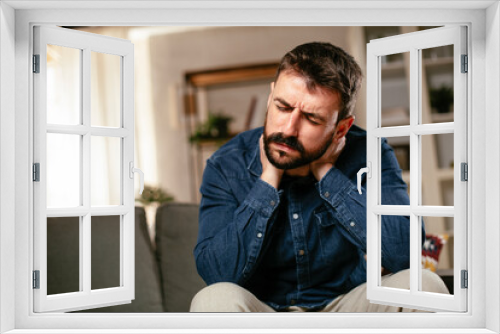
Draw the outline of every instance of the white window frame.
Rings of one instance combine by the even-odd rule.
[[[497,171],[500,160],[500,137],[498,133],[500,101],[498,94],[500,90],[500,12],[497,1],[476,2],[472,1],[452,2],[462,8],[449,10],[450,2],[438,1],[420,3],[371,1],[367,7],[367,2],[336,1],[332,2],[236,2],[224,9],[215,1],[200,3],[159,2],[139,4],[132,2],[119,2],[134,8],[103,11],[102,6],[121,6],[111,2],[80,1],[73,5],[86,8],[57,10],[62,6],[72,6],[67,2],[38,1],[34,2],[3,1],[0,5],[0,22],[2,26],[0,40],[2,53],[0,57],[1,81],[1,149],[0,153],[1,205],[0,291],[1,295],[0,316],[2,332],[29,333],[43,332],[43,329],[64,329],[65,334],[77,328],[88,328],[88,332],[97,333],[108,332],[113,329],[128,329],[129,333],[143,333],[144,329],[137,329],[141,324],[170,333],[181,332],[178,328],[192,328],[189,332],[200,333],[205,328],[212,328],[214,333],[235,332],[234,328],[250,328],[257,332],[303,333],[305,328],[314,332],[333,333],[354,327],[365,333],[414,332],[417,327],[427,334],[432,327],[434,333],[454,332],[461,328],[463,333],[499,333],[500,292],[498,285],[500,268],[499,257],[500,232],[498,224],[500,217],[500,176]],[[32,148],[32,118],[30,64],[32,28],[33,24],[90,25],[234,25],[235,21],[242,25],[399,25],[403,22],[407,25],[464,24],[469,27],[471,46],[470,54],[469,103],[468,130],[471,134],[469,144],[470,159],[469,174],[472,181],[469,185],[469,234],[472,240],[469,246],[469,290],[470,311],[464,314],[445,313],[429,314],[221,314],[214,315],[192,314],[34,314],[30,284],[32,264],[30,257],[32,241],[32,185],[30,180]],[[137,6],[155,6],[164,8],[138,11]],[[486,267],[485,253],[491,261]],[[9,181],[15,171],[15,182]],[[15,88],[8,85],[15,80]],[[15,201],[9,198],[15,193]],[[8,131],[9,125],[16,130]],[[15,211],[9,208],[14,203]]]

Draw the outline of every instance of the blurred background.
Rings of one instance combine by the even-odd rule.
[[[64,27],[82,31],[130,40],[135,48],[135,166],[144,171],[146,188],[142,195],[136,194],[136,205],[144,207],[151,240],[154,244],[155,216],[158,207],[169,202],[200,203],[199,188],[206,159],[228,140],[240,132],[263,125],[270,86],[281,57],[299,44],[315,41],[329,42],[342,48],[352,55],[366,74],[366,45],[370,40],[432,28],[411,26],[371,27],[235,27],[169,26],[165,27]],[[453,122],[453,48],[447,46],[421,51],[421,71],[420,122],[425,123]],[[78,124],[80,115],[68,113],[80,101],[79,50],[50,45],[47,50],[48,66],[48,123],[65,124]],[[453,205],[453,134],[422,136],[421,194],[420,203],[424,205]],[[79,202],[79,142],[50,133],[47,138],[48,207],[76,206]],[[120,127],[120,57],[93,52],[91,82],[91,126]],[[409,53],[381,57],[381,126],[409,125]],[[120,142],[118,138],[95,137],[92,141],[92,206],[120,205]],[[442,270],[453,269],[453,219],[444,217],[425,217],[426,232],[439,236],[440,245],[429,245],[443,250],[439,262],[429,264]],[[388,138],[401,167],[404,180],[409,184],[410,167],[409,158],[410,146],[409,137]],[[366,123],[366,82],[364,82],[355,108],[356,124],[365,129]],[[136,191],[140,188],[136,177]]]

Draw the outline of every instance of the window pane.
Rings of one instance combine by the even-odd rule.
[[[91,219],[91,271],[92,275],[91,280],[91,290],[115,287],[120,287],[120,234],[121,216],[93,216]]]
[[[454,221],[453,217],[423,217],[426,229],[426,238],[422,250],[422,268],[437,273],[442,279],[448,288],[449,292],[453,295],[454,265],[453,251]],[[432,292],[432,286],[427,285],[422,279],[421,291]],[[425,277],[425,271],[422,276]]]
[[[71,48],[52,45],[47,45],[47,123],[52,124],[66,124],[71,125],[80,124],[81,116],[81,50]]]
[[[408,86],[409,78],[409,72],[406,76],[406,64],[409,60],[409,52],[403,53],[384,56],[380,57],[381,65],[381,127],[410,125],[409,110],[409,90]]]
[[[402,137],[391,137],[387,138],[387,142],[393,150],[395,156],[397,161],[397,165],[395,165],[396,161],[382,157],[381,164],[381,169],[382,173],[393,170],[392,176],[396,173],[400,174],[399,169],[401,169],[401,175],[404,182],[406,183],[407,189],[406,193],[409,194],[410,168],[410,141],[409,136],[404,136]],[[393,204],[397,203],[401,206],[401,201],[393,196],[398,194],[395,192],[396,188],[387,188],[387,183],[392,186],[394,185],[393,179],[389,180],[381,177],[381,188],[382,186],[381,201],[381,205]]]
[[[404,223],[409,225],[410,217],[406,216],[397,216],[381,215],[381,239],[382,247],[381,252],[382,256],[381,261],[382,268],[381,273],[381,286],[395,288],[397,289],[410,290],[410,271],[409,269],[396,278],[391,276],[392,273],[386,268],[384,266],[385,261],[389,261],[393,262],[396,258],[399,262],[399,266],[409,268],[410,242],[409,228],[407,229],[407,234],[403,235],[396,233]],[[387,257],[391,256],[394,258],[385,260],[383,254],[388,254]]]
[[[48,295],[80,291],[79,269],[80,267],[80,217],[62,217],[60,218],[47,218],[47,293]]]
[[[91,141],[91,202],[92,206],[121,205],[121,196],[120,192],[121,188],[121,138],[109,137],[92,136]]]
[[[47,182],[47,207],[51,208],[62,207],[74,207],[79,206],[81,202],[80,193],[80,167],[81,136],[77,135],[59,134],[47,133],[47,168],[46,172]],[[41,173],[43,176],[43,169]]]
[[[422,124],[448,122],[454,122],[454,116],[453,105],[454,99],[454,82],[453,69],[454,63],[453,50],[453,46],[449,45],[427,49],[423,49],[421,53],[422,77],[422,92],[422,114],[421,118]],[[431,110],[426,110],[427,106],[430,106]]]
[[[454,134],[436,134],[434,135],[425,135],[421,136],[421,142],[422,148],[421,152],[422,184],[422,192],[421,205],[445,205],[454,206],[453,194],[454,166]]]
[[[91,55],[91,126],[121,127],[121,56],[92,52]]]

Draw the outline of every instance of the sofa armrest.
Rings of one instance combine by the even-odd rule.
[[[156,216],[156,248],[162,283],[164,309],[168,312],[188,312],[190,307],[191,301],[195,294],[205,286],[205,284],[197,272],[193,252],[196,243],[198,230],[198,214],[199,206],[196,204],[178,203],[168,203],[158,208]]]

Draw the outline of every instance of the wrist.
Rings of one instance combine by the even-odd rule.
[[[324,163],[326,164],[322,164],[313,169],[313,174],[318,182],[319,181],[320,181],[328,172],[333,166],[333,164],[331,163]]]
[[[266,172],[264,171],[261,176],[260,178],[264,181],[272,186],[277,189],[278,189],[281,179],[281,175],[278,173],[274,173]]]

